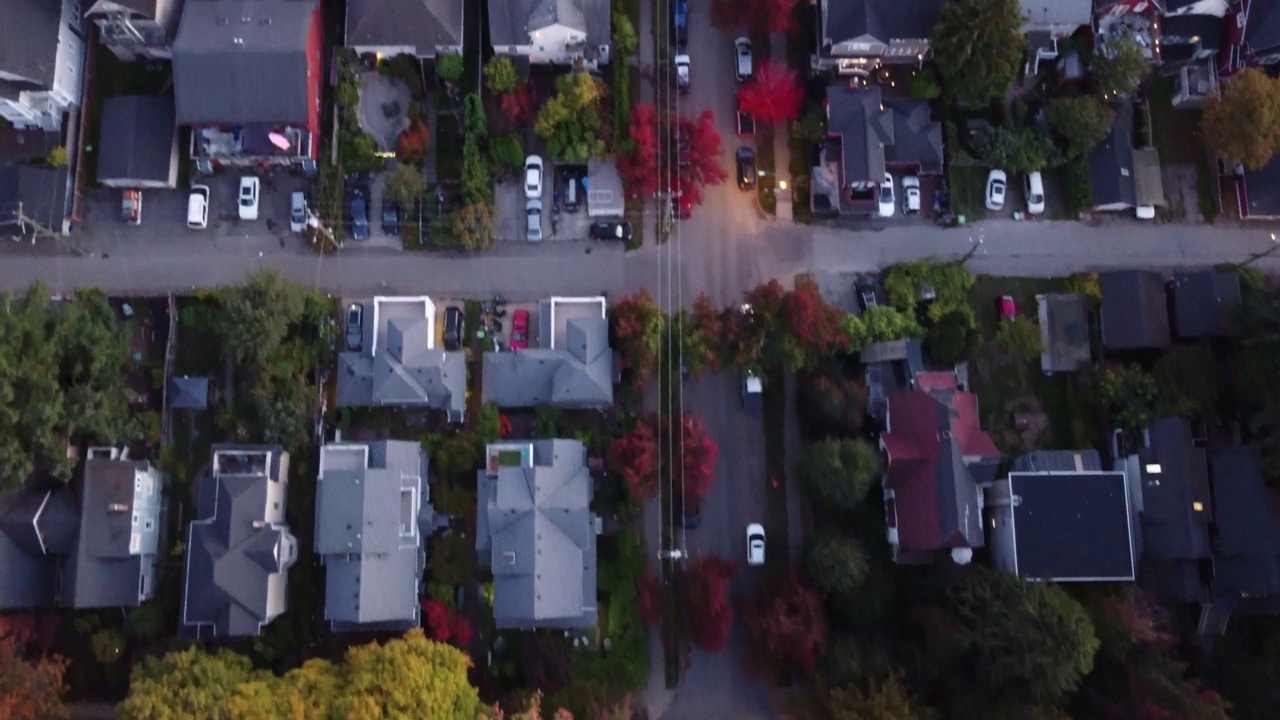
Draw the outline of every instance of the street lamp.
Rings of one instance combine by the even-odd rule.
[[[1270,234],[1271,247],[1264,251],[1251,254],[1250,257],[1238,266],[1242,268],[1251,264],[1280,250],[1280,243],[1277,242],[1277,236],[1274,232]]]

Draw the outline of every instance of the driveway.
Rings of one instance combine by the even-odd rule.
[[[400,79],[374,71],[366,71],[359,74],[360,88],[357,115],[361,129],[375,138],[380,151],[394,151],[398,135],[409,126],[408,109],[413,102],[410,90]]]

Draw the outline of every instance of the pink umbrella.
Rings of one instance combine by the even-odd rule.
[[[273,145],[282,150],[289,150],[291,146],[290,142],[287,138],[280,134],[275,132],[270,132],[268,135],[268,139]]]

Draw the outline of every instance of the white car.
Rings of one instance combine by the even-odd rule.
[[[892,175],[886,172],[880,185],[878,195],[879,215],[882,217],[892,217],[895,213],[896,208],[894,194],[894,183]]]
[[[1135,215],[1137,219],[1144,220],[1153,220],[1155,217],[1155,207],[1150,205],[1140,205],[1135,207]]]
[[[187,215],[187,226],[191,229],[200,230],[207,228],[210,191],[208,186],[201,184],[193,184],[189,195]]]
[[[238,198],[238,213],[240,220],[249,221],[254,221],[258,219],[259,215],[260,183],[259,177],[245,176],[240,179]]]
[[[537,242],[543,240],[542,223],[542,205],[541,200],[531,199],[526,202],[527,234],[527,239],[532,242]]]
[[[543,194],[543,173],[544,167],[542,157],[535,155],[526,157],[524,168],[524,186],[526,199],[540,199]]]
[[[764,527],[758,523],[751,523],[746,527],[747,543],[747,564],[750,566],[760,566],[764,564],[765,560],[765,549],[766,541]]]
[[[903,195],[902,207],[905,214],[915,214],[919,213],[921,205],[920,182],[918,177],[914,176],[907,176],[902,179]]]
[[[1025,184],[1027,208],[1028,214],[1035,215],[1043,214],[1045,211],[1045,196],[1042,175],[1038,170],[1027,174]]]
[[[690,57],[686,54],[680,54],[675,56],[674,61],[674,65],[676,72],[676,82],[678,90],[682,93],[688,93],[691,87],[691,62]]]
[[[1006,173],[1002,170],[994,169],[989,174],[986,185],[985,200],[985,205],[988,210],[994,211],[998,211],[1002,210],[1005,200],[1007,188],[1007,178]]]
[[[734,41],[735,59],[735,68],[737,81],[741,83],[750,79],[753,74],[752,46],[750,41],[744,37],[739,37]]]

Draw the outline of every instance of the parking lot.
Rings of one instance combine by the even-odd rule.
[[[586,166],[549,164],[544,167],[541,228],[543,242],[586,239],[593,219],[587,214],[586,189],[581,180],[586,176]],[[526,223],[527,203],[522,176],[496,184],[495,191],[496,216],[495,223],[495,239],[500,242],[529,242]],[[570,183],[576,183],[576,205],[570,206],[567,195]],[[556,205],[560,205],[560,213],[555,212]]]

